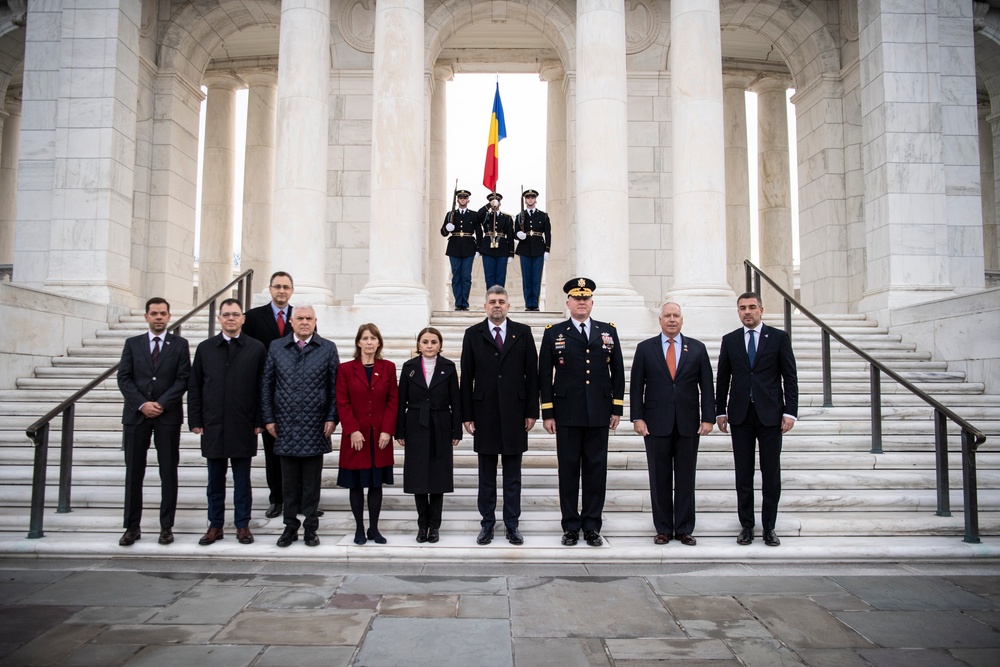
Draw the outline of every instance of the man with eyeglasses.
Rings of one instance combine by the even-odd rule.
[[[251,544],[255,540],[249,528],[252,503],[251,478],[251,462],[257,451],[257,434],[263,430],[260,407],[260,385],[266,354],[263,344],[243,333],[244,317],[240,301],[226,298],[220,305],[219,323],[222,332],[198,345],[192,366],[188,395],[188,418],[190,430],[200,436],[202,456],[207,460],[208,480],[207,489],[209,528],[198,544],[209,546],[224,537],[226,483],[227,467],[232,466],[234,493],[234,520],[237,540],[242,544]]]
[[[293,308],[289,302],[294,290],[294,283],[291,275],[283,271],[276,271],[270,278],[269,289],[271,300],[268,304],[248,310],[245,315],[244,333],[260,341],[267,351],[273,341],[292,335],[291,321]],[[265,457],[266,479],[269,490],[269,506],[265,513],[266,518],[275,518],[282,515],[283,507],[282,476],[279,457],[274,454],[275,438],[264,430],[262,437]]]

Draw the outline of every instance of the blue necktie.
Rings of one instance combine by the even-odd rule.
[[[753,367],[755,361],[756,351],[755,336],[754,338],[755,331],[750,329],[749,333],[750,337],[747,348],[747,352],[750,366]]]

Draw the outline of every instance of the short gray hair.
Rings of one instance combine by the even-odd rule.
[[[508,294],[506,290],[503,286],[498,285],[494,285],[488,289],[486,293],[486,300],[488,301],[490,295],[496,294],[500,294],[509,300]]]

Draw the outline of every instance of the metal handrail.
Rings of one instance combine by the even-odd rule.
[[[908,380],[849,341],[805,307],[749,260],[744,260],[746,289],[759,294],[762,277],[784,300],[784,312],[785,330],[791,340],[791,314],[793,306],[815,323],[822,331],[821,349],[824,407],[833,407],[830,341],[832,337],[870,364],[870,375],[872,442],[871,453],[882,454],[881,373],[888,376],[934,409],[936,469],[937,516],[951,516],[950,506],[947,449],[947,419],[958,425],[962,434],[963,493],[965,522],[964,542],[979,543],[977,476],[975,455],[978,447],[986,441],[986,436],[976,427]]]
[[[70,499],[75,412],[76,403],[84,396],[111,376],[119,369],[118,362],[26,428],[26,435],[35,445],[28,539],[44,538],[43,523],[50,422],[62,413],[59,489],[56,513],[68,513],[72,511]],[[237,287],[237,297],[247,310],[251,306],[253,269],[248,269],[186,314],[167,329],[172,333],[179,333],[183,325],[203,309],[209,307],[209,337],[214,336],[214,317],[216,301],[225,294],[231,294],[233,286]]]

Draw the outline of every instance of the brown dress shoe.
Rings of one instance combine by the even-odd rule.
[[[158,543],[162,545],[168,545],[174,542],[174,537],[171,528],[167,528],[160,531],[160,535],[158,539]]]
[[[248,526],[243,528],[237,528],[237,539],[240,544],[251,544],[254,542],[254,538]]]
[[[693,535],[689,534],[684,534],[677,537],[677,539],[683,544],[689,546],[693,546],[697,544],[697,540]]]
[[[224,538],[224,533],[222,528],[214,528],[210,527],[204,535],[199,541],[198,544],[202,546],[207,546],[212,544],[216,541]]]
[[[665,534],[657,534],[654,538],[654,544],[659,545],[664,545],[670,542],[672,536]]]
[[[128,528],[119,540],[119,546],[129,546],[133,545],[135,541],[141,539],[141,532],[139,528]]]

